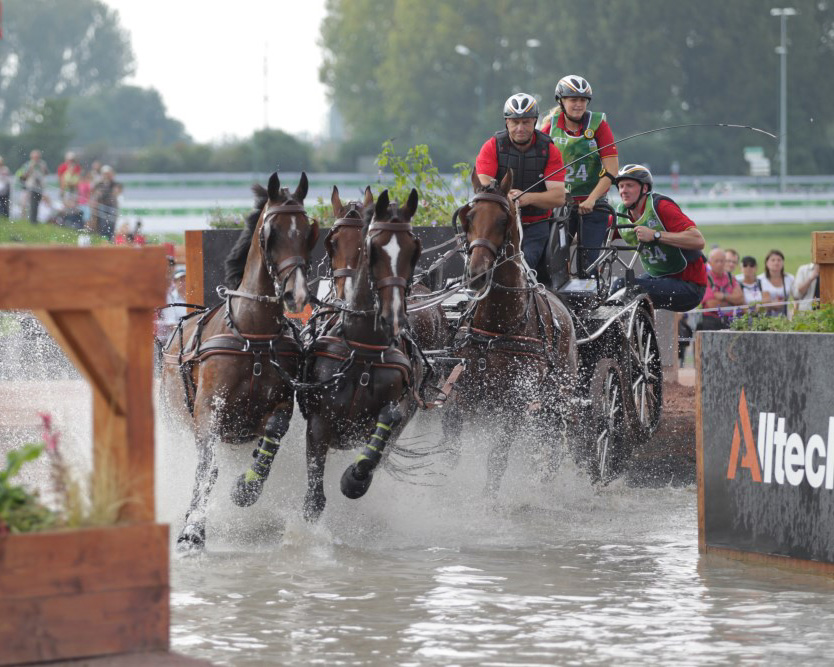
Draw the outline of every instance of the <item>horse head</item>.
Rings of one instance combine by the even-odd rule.
[[[278,173],[271,174],[267,189],[268,199],[263,209],[258,242],[263,262],[274,288],[276,296],[282,298],[285,307],[291,312],[299,312],[309,299],[306,275],[310,254],[317,240],[319,232],[317,221],[310,222],[303,205],[308,189],[307,173],[302,172],[298,188],[290,195],[288,188],[281,188]]]
[[[338,189],[335,185],[330,199],[335,220],[324,241],[325,249],[330,261],[333,284],[333,291],[337,300],[345,302],[352,296],[362,246],[363,210],[374,203],[373,196],[370,187],[366,187],[363,202],[350,201],[346,205],[340,199]]]
[[[456,214],[466,237],[466,251],[467,255],[465,277],[471,287],[480,291],[490,282],[492,272],[497,262],[520,251],[520,237],[515,218],[515,204],[509,198],[508,194],[512,186],[513,172],[509,169],[500,184],[494,179],[489,185],[482,185],[473,168],[471,179],[474,191],[474,195],[470,201],[458,210]]]
[[[367,230],[364,250],[368,264],[369,276],[375,299],[377,316],[387,336],[396,339],[408,326],[406,311],[406,299],[422,249],[420,239],[413,233],[410,222],[418,207],[418,192],[413,188],[404,207],[389,201],[388,190],[383,191],[372,210],[372,217]]]

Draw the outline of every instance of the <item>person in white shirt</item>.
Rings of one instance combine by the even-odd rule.
[[[810,310],[816,307],[820,298],[819,264],[811,263],[800,266],[793,284],[792,293],[793,298],[797,300],[799,310]]]
[[[763,294],[767,294],[770,302],[775,302],[779,305],[765,306],[765,312],[771,316],[788,316],[788,306],[794,282],[794,275],[784,272],[784,254],[778,250],[771,250],[768,254],[765,261],[765,270],[758,276],[761,281]]]
[[[756,276],[757,268],[757,262],[755,258],[751,256],[745,256],[741,260],[742,273],[735,275],[741,286],[745,301],[746,306],[757,304],[767,303],[771,300],[768,294],[763,293],[762,280]],[[745,313],[749,310],[745,308]]]

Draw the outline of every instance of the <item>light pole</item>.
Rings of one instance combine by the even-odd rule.
[[[783,8],[774,8],[770,10],[771,15],[780,17],[781,29],[781,39],[780,46],[775,49],[780,56],[780,134],[779,153],[780,175],[780,192],[786,192],[787,164],[787,67],[787,44],[786,23],[788,17],[796,15],[796,10],[790,6]]]

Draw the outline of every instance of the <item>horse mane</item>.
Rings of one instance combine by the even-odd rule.
[[[229,252],[224,262],[225,272],[223,281],[225,286],[232,289],[239,287],[243,274],[250,246],[262,211],[268,200],[267,190],[259,184],[253,184],[251,189],[255,197],[253,209],[247,214],[244,225],[233,247]]]

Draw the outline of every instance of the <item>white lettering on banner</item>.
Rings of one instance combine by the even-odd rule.
[[[834,489],[834,416],[829,417],[827,441],[820,434],[812,434],[806,442],[800,434],[786,431],[786,419],[772,412],[760,412],[755,449],[753,445],[753,436],[743,390],[739,405],[740,426],[736,423],[727,475],[727,479],[735,479],[739,467],[748,469],[753,482],[773,483],[781,485],[800,486],[805,479],[814,490],[823,486],[828,490]]]

